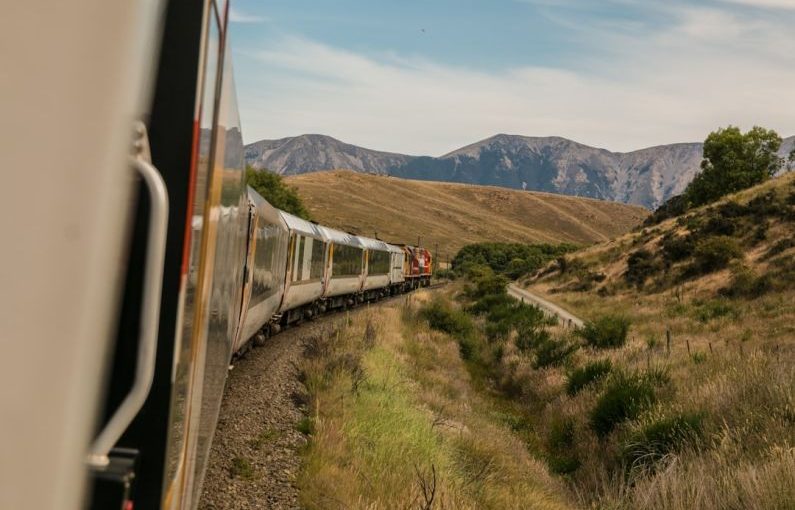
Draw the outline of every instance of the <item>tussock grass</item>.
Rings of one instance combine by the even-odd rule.
[[[585,507],[626,509],[647,508],[681,510],[692,508],[795,509],[795,326],[795,266],[790,252],[795,234],[795,175],[789,175],[736,195],[720,203],[615,240],[568,256],[583,271],[600,271],[608,275],[601,288],[575,292],[576,277],[554,269],[532,280],[533,290],[592,322],[618,311],[632,321],[624,345],[609,349],[582,348],[564,386],[556,391],[553,383],[534,408],[533,427],[548,439],[564,419],[573,420],[572,435],[567,437],[566,449],[580,464],[563,475],[579,502]],[[609,359],[612,369],[599,383],[580,385],[590,364]],[[529,379],[552,381],[565,370],[557,368],[529,375]],[[612,386],[620,373],[629,378],[632,388],[626,392]],[[554,469],[554,444],[549,441],[540,443]],[[599,432],[591,427],[596,409],[602,409]],[[632,261],[635,274],[627,278],[630,254],[644,251]],[[649,262],[663,262],[656,273],[648,272]],[[571,383],[577,391],[565,391]],[[642,289],[636,284],[645,277]]]
[[[513,431],[491,415],[489,404],[473,390],[469,372],[462,358],[448,315],[456,310],[449,302],[429,299],[426,291],[405,299],[401,304],[389,304],[353,315],[350,324],[339,326],[309,345],[300,369],[311,398],[313,430],[304,457],[304,467],[299,478],[301,503],[305,508],[424,508],[536,508],[543,509],[566,508],[561,487],[546,471],[543,464],[531,457]],[[354,391],[352,368],[338,360],[346,356],[357,358],[365,376]],[[453,335],[429,328],[428,322],[451,331]],[[370,341],[363,340],[369,327]],[[434,312],[418,314],[420,308]]]

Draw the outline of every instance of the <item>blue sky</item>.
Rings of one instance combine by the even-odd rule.
[[[700,140],[713,128],[731,123],[746,128],[758,123],[778,130],[785,136],[795,133],[795,43],[790,33],[795,23],[795,0],[703,0],[699,1],[599,0],[233,0],[230,30],[245,141],[320,132],[368,148],[415,154],[438,155],[500,132],[537,136],[559,135],[613,150],[630,150],[658,144]]]

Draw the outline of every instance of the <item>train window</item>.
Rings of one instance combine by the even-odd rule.
[[[307,238],[303,236],[298,236],[297,241],[295,261],[294,267],[294,271],[292,277],[292,281],[299,281],[303,280],[304,256],[306,242]]]
[[[258,304],[274,294],[278,289],[278,284],[275,277],[274,258],[276,248],[280,234],[279,225],[271,224],[257,229],[257,235],[254,259],[252,289],[251,306]]]
[[[322,278],[324,270],[325,254],[326,243],[317,239],[313,239],[312,242],[311,258],[310,273],[310,279]]]
[[[390,263],[390,256],[389,252],[373,250],[369,252],[368,261],[368,274],[375,275],[383,275],[389,273]]]
[[[360,248],[339,244],[334,246],[332,266],[332,276],[357,276],[361,274],[363,261],[362,258],[363,252]]]

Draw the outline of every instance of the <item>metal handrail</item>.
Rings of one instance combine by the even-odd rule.
[[[143,293],[140,316],[139,343],[135,378],[130,391],[91,445],[87,462],[94,467],[103,467],[109,464],[108,454],[141,409],[148,396],[154,378],[159,320],[169,209],[168,197],[165,184],[158,170],[149,162],[136,158],[131,158],[131,164],[143,178],[150,196],[150,215],[148,232]]]

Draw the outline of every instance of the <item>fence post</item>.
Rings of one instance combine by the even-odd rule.
[[[691,352],[689,340],[688,338],[686,341],[688,356],[692,355],[691,354]]]
[[[667,355],[670,355],[671,349],[671,335],[670,328],[666,328],[666,345]]]

